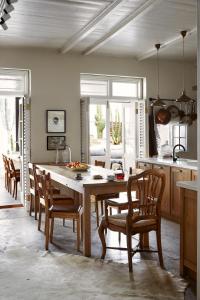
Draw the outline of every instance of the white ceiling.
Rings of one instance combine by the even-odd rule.
[[[75,51],[87,55],[98,54],[120,56],[130,56],[140,60],[155,55],[154,47],[154,43],[169,44],[162,49],[160,56],[165,59],[179,59],[181,55],[181,46],[180,31],[185,29],[193,32],[187,36],[185,41],[186,57],[189,61],[196,58],[196,49],[197,45],[196,36],[196,0],[19,0],[14,4],[15,9],[11,14],[11,18],[6,22],[9,30],[5,31],[0,27],[0,46],[17,46],[50,48],[58,50],[62,53],[71,52]]]

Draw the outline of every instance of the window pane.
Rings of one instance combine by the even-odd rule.
[[[137,87],[137,83],[123,82],[112,82],[112,96],[116,96],[131,97],[136,97],[138,96]]]
[[[90,121],[89,125],[90,139],[90,155],[93,156],[104,156],[106,153],[105,148],[106,150],[106,105],[92,104],[90,106]]]
[[[94,95],[103,96],[107,96],[108,92],[108,83],[107,81],[99,80],[81,80],[81,87],[80,85],[81,91],[81,95]]]
[[[180,138],[180,144],[183,145],[186,148],[187,145],[186,145],[186,139],[185,138]],[[183,151],[183,150],[180,150]],[[181,149],[183,149],[181,148]]]
[[[173,126],[173,136],[175,137],[179,137],[179,126]]]
[[[174,145],[179,144],[179,138],[174,138],[174,142],[173,146],[176,146]]]
[[[186,137],[186,127],[187,126],[184,125],[180,126],[180,137]]]
[[[0,75],[0,91],[1,93],[6,92],[14,92],[18,93],[20,92],[24,93],[24,78],[19,76],[5,75]]]

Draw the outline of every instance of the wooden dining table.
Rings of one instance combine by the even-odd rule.
[[[83,215],[83,255],[87,256],[91,256],[91,195],[96,195],[113,193],[117,193],[126,191],[126,188],[128,177],[126,174],[124,180],[107,181],[107,175],[111,174],[111,170],[100,167],[91,166],[86,172],[75,172],[64,166],[46,165],[41,164],[37,164],[37,167],[46,172],[50,173],[52,180],[53,180],[82,195]],[[75,179],[77,173],[81,173],[83,179],[79,180]],[[93,175],[101,175],[104,179],[93,179]]]

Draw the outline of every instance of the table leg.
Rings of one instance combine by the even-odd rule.
[[[88,257],[91,256],[91,204],[90,195],[86,188],[84,191],[83,198],[83,255]]]

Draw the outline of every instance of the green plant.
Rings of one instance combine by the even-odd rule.
[[[97,105],[96,110],[95,120],[95,124],[97,128],[97,138],[100,139],[103,137],[103,131],[105,128],[105,119],[103,117],[102,110],[100,105]]]
[[[111,123],[111,134],[112,140],[114,145],[117,145],[121,143],[122,139],[122,124],[120,120],[120,116],[119,111],[116,111],[115,114],[115,121]]]

